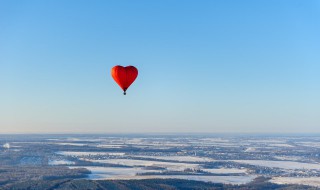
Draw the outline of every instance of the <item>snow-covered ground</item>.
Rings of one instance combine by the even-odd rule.
[[[295,177],[273,177],[270,181],[270,182],[280,184],[295,184],[308,185],[318,187],[320,187],[320,177],[303,177],[299,178]]]
[[[94,142],[98,142],[105,141],[105,139],[95,138],[67,138],[64,140],[69,141],[81,141]]]
[[[146,158],[162,160],[174,161],[181,162],[209,162],[214,161],[213,159],[204,157],[188,156],[135,156],[133,157],[140,158]]]
[[[243,152],[255,152],[256,150],[257,149],[253,147],[249,147]]]
[[[50,160],[49,165],[69,165],[70,168],[81,167],[70,161],[76,159],[97,163],[114,164],[113,167],[109,167],[86,166],[92,173],[88,177],[95,180],[104,179],[140,179],[161,178],[166,179],[171,178],[195,180],[219,183],[241,184],[250,182],[257,174],[253,174],[257,169],[255,166],[274,168],[276,172],[280,170],[298,177],[273,177],[271,181],[279,184],[283,183],[301,184],[319,186],[320,178],[312,177],[320,173],[320,166],[317,159],[317,148],[320,148],[320,143],[315,139],[300,139],[296,140],[288,138],[246,138],[242,139],[232,138],[186,138],[188,137],[160,138],[104,137],[106,138],[65,138],[60,141],[52,141],[47,143],[53,144],[79,146],[77,147],[67,147],[56,153],[60,155],[57,159],[66,159],[64,160]],[[231,162],[253,165],[246,168],[231,168],[234,167],[239,167],[239,165]],[[160,175],[161,172],[171,172],[171,174],[176,174],[180,172],[187,175]],[[200,175],[198,169],[212,174]],[[142,175],[136,175],[139,173],[145,173],[150,171],[154,174]],[[274,176],[271,174],[265,173],[261,170],[260,174]],[[173,151],[163,151],[159,149],[172,149]],[[309,157],[306,155],[314,155],[314,157]],[[137,152],[135,148],[140,148]],[[133,151],[129,151],[131,147]],[[87,152],[91,150],[95,152]],[[197,172],[190,172],[192,170]]]
[[[230,161],[247,164],[260,166],[274,168],[279,168],[292,170],[297,169],[311,169],[320,170],[320,164],[304,163],[300,162],[288,161],[278,161],[260,160],[232,160]]]
[[[253,143],[261,143],[265,144],[278,143],[286,143],[287,140],[276,139],[270,138],[272,139],[250,139],[246,140],[246,142]]]
[[[295,147],[289,144],[286,144],[282,143],[284,144],[278,143],[274,144],[268,144],[268,146],[275,147],[284,147],[288,148]]]
[[[217,174],[221,173],[219,174],[245,174],[247,171],[247,169],[243,169],[231,168],[221,168],[217,169],[202,169],[203,171],[211,173]]]
[[[239,145],[232,143],[227,143],[221,142],[223,143],[216,142],[218,143],[212,142],[214,143],[200,144],[199,145],[199,146],[203,146],[210,147],[214,146],[217,147],[228,147],[230,148],[235,147],[239,147]]]
[[[120,177],[103,178],[106,179],[114,179],[112,180],[120,179],[124,180],[141,179],[180,179],[191,180],[209,182],[215,183],[234,184],[245,184],[250,182],[257,176],[211,176],[183,175],[151,175],[147,176],[141,175],[143,176],[126,176]]]
[[[74,165],[75,163],[75,162],[67,160],[49,160],[48,163],[48,165]]]
[[[128,168],[120,167],[101,167],[87,166],[81,167],[83,166],[70,166],[69,168],[73,169],[74,168],[85,168],[91,171],[91,174],[89,174],[88,178],[94,180],[104,179],[115,178],[126,178],[132,176],[134,176],[139,173],[154,172],[161,172],[157,170],[145,170],[141,167]]]
[[[213,176],[179,175],[136,175],[137,173],[154,172],[161,172],[157,170],[145,170],[141,167],[131,168],[108,167],[92,167],[88,166],[82,167],[78,166],[76,167],[68,167],[71,168],[86,168],[92,172],[88,177],[89,179],[94,180],[115,179],[119,180],[146,179],[183,179],[201,181],[218,183],[237,184],[244,184],[252,181],[256,176],[251,175],[249,176]]]
[[[124,145],[110,144],[100,144],[95,147],[104,148],[121,148],[126,147]]]
[[[320,142],[298,142],[300,143],[296,143],[302,146],[310,147],[319,148],[320,148]]]
[[[229,139],[221,138],[202,138],[204,139],[200,139],[204,142],[209,142],[207,141],[212,142],[222,142],[222,143],[226,142],[230,142],[230,140]],[[197,141],[196,141],[194,142],[199,142]]]
[[[153,166],[166,168],[167,170],[174,171],[183,171],[186,169],[197,169],[199,168],[199,164],[193,164],[179,163],[169,162],[153,161],[143,160],[123,159],[114,159],[100,160],[86,159],[82,159],[84,160],[92,162],[102,163],[115,164],[121,165],[134,167],[138,167]]]
[[[3,148],[5,148],[9,149],[10,148],[10,144],[9,143],[5,143],[4,145],[3,143]]]
[[[63,145],[77,146],[87,146],[87,144],[79,143],[54,143],[52,144],[60,145],[65,146]]]
[[[94,156],[100,155],[117,156],[121,156],[125,155],[125,153],[119,152],[81,152],[65,151],[60,151],[55,153],[66,156],[76,156],[74,157],[83,156],[91,156],[89,155]]]
[[[136,143],[138,144],[131,143],[127,143],[125,144],[129,144],[133,146],[141,146],[139,147],[144,146],[150,147],[165,148],[180,147],[188,146],[187,145],[187,144],[171,143],[167,143],[163,142],[159,143],[158,142],[156,143]]]
[[[155,179],[153,178],[162,179],[180,179],[191,180],[209,182],[215,183],[234,184],[245,184],[251,182],[257,176],[210,176],[182,175],[153,175],[151,176],[134,176],[126,178],[122,178],[125,179],[129,179],[127,180],[134,179]],[[119,179],[117,178],[111,178],[114,179]]]
[[[296,161],[302,160],[302,158],[297,156],[274,156],[274,158],[281,160]]]

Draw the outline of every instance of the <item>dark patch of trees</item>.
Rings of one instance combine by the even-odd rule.
[[[303,190],[316,190],[317,188],[313,187],[298,185],[283,185],[275,184],[268,182],[269,178],[262,177],[258,177],[252,182],[247,184],[241,185],[234,185],[215,183],[211,183],[187,180],[171,179],[158,179],[136,180],[102,180],[96,181],[79,179],[49,180],[40,180],[30,181],[18,183],[3,187],[3,190],[22,190],[26,189],[39,190],[104,190]]]

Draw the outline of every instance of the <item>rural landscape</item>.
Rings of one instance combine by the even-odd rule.
[[[146,186],[141,189],[152,189],[162,183],[164,190],[173,187],[180,189],[188,188],[180,185],[190,184],[189,188],[200,185],[204,189],[219,189],[223,185],[225,189],[237,187],[270,187],[282,189],[301,189],[304,184],[303,189],[315,189],[320,186],[320,137],[310,136],[263,136],[189,135],[152,135],[147,135],[10,135],[1,135],[1,150],[0,154],[1,168],[1,186],[5,189],[71,189],[75,188],[86,189],[96,189],[101,186],[101,189],[119,189],[134,189],[133,185]],[[193,180],[186,182],[180,181]]]

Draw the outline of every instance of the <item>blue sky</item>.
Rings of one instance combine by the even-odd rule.
[[[0,133],[130,133],[155,132],[246,133],[320,133],[320,2],[316,0],[304,1],[297,0],[239,1],[234,0],[208,1],[169,0],[157,1],[83,1],[79,0],[61,1],[16,1],[2,0],[0,4],[0,84],[1,88],[0,101]],[[110,75],[110,69],[117,64],[122,65],[135,65],[139,70],[139,75],[135,83],[130,87],[125,97]]]

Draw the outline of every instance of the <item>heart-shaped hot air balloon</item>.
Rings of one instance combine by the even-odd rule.
[[[138,69],[133,66],[128,66],[124,67],[119,65],[115,66],[111,69],[111,74],[116,83],[123,89],[124,93],[124,95],[126,95],[126,91],[133,82],[134,82],[138,75]]]

